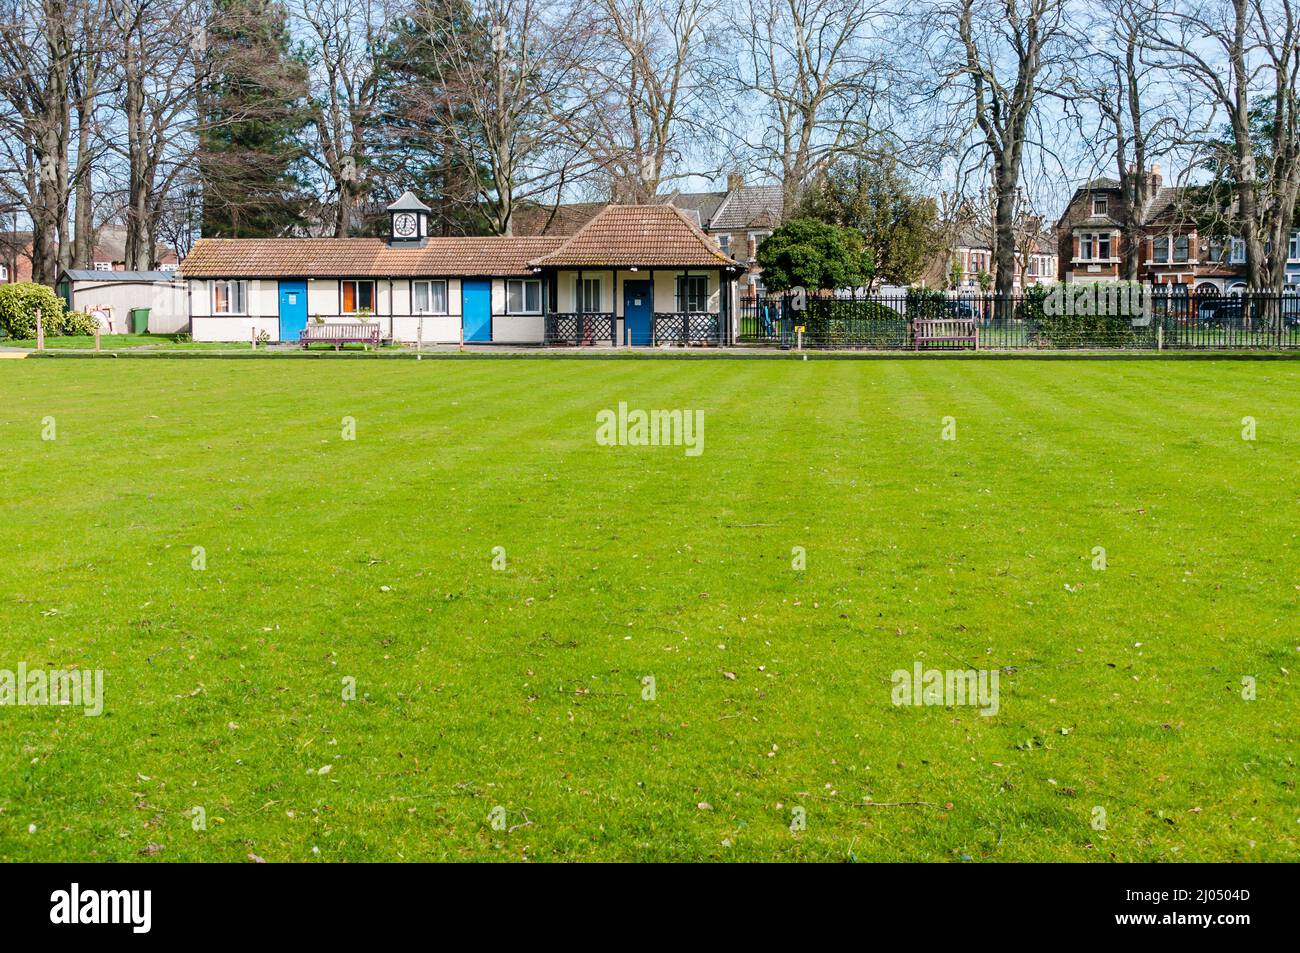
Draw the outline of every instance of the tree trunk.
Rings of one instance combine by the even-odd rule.
[[[128,199],[126,211],[125,267],[129,270],[147,270],[148,262],[142,269],[139,263],[146,255],[145,225],[147,217],[148,182],[146,169],[147,151],[144,109],[143,65],[140,61],[140,52],[136,47],[137,38],[129,35],[125,40],[124,63],[124,98],[123,109],[127,122],[128,156]]]
[[[73,267],[83,269],[90,268],[92,264],[94,227],[93,222],[93,194],[92,167],[89,159],[91,114],[93,107],[91,99],[83,98],[78,105],[78,157],[75,193],[74,232],[72,260]],[[93,88],[88,65],[87,70],[87,90]]]
[[[999,157],[995,165],[995,187],[996,197],[994,245],[995,249],[995,293],[1000,296],[1010,296],[1014,289],[1016,249],[1015,220],[1019,174],[1018,161],[1010,161]]]
[[[31,215],[33,228],[33,281],[53,286],[61,266],[71,262],[71,247],[65,240],[69,199],[68,174],[68,148],[70,136],[70,110],[69,93],[71,52],[64,6],[48,0],[45,4],[45,28],[49,59],[44,96],[44,109],[38,120],[39,130],[36,143],[37,187]]]
[[[1138,282],[1142,255],[1142,246],[1144,241],[1145,213],[1148,203],[1149,183],[1144,161],[1136,157],[1133,170],[1120,169],[1121,193],[1121,208],[1124,245],[1123,268],[1123,279],[1130,282]],[[1141,156],[1140,150],[1136,155]]]

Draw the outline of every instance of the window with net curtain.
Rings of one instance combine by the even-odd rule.
[[[525,279],[515,279],[507,281],[507,314],[541,314],[541,280]]]
[[[448,313],[447,300],[447,282],[443,280],[426,280],[413,282],[413,309],[416,314],[444,314]]]
[[[584,278],[577,284],[577,292],[578,312],[587,314],[602,312],[602,285],[600,277],[594,278]]]

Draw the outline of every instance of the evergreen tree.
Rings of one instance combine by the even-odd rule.
[[[485,46],[491,41],[466,0],[421,0],[396,27],[385,57],[382,134],[385,147],[380,150],[381,177],[389,183],[388,190],[394,198],[409,188],[431,207],[430,232],[447,235],[485,233],[484,217],[477,212],[477,183],[481,179],[455,158],[465,151],[448,148],[448,138],[456,136],[469,140],[475,135],[469,110],[463,107],[457,90],[445,88],[439,78],[444,72],[435,68],[433,59],[454,34],[462,44]]]
[[[829,167],[805,194],[800,214],[851,229],[859,233],[876,266],[876,277],[895,284],[908,285],[920,275],[933,249],[937,214],[934,201],[918,192],[899,169],[897,161],[888,155],[876,158],[847,158]]]
[[[763,241],[756,253],[757,264],[762,268],[764,283],[770,290],[779,292],[801,287],[807,290],[845,289],[863,287],[873,279],[875,268],[870,252],[864,249],[861,234],[855,230],[811,218],[797,218],[784,223]]]
[[[198,165],[202,188],[201,230],[204,236],[249,237],[284,235],[303,223],[307,189],[302,167],[302,153],[299,135],[306,121],[302,106],[308,84],[305,63],[293,52],[287,24],[287,13],[280,0],[213,0],[207,31],[206,61],[208,81],[199,93],[200,137]]]

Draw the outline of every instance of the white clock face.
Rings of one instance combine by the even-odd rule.
[[[408,213],[401,213],[394,216],[393,221],[393,235],[405,238],[415,237],[417,233],[417,220],[415,215]]]

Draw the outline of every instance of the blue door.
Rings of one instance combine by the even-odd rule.
[[[307,318],[307,288],[305,280],[280,280],[279,285],[279,340],[297,342],[301,331],[305,329]]]
[[[648,280],[629,280],[624,282],[624,311],[625,325],[632,345],[648,346],[652,343],[651,330],[651,286]]]
[[[464,338],[465,342],[488,342],[492,341],[491,302],[491,282],[484,280],[464,280],[462,284],[462,315]]]

